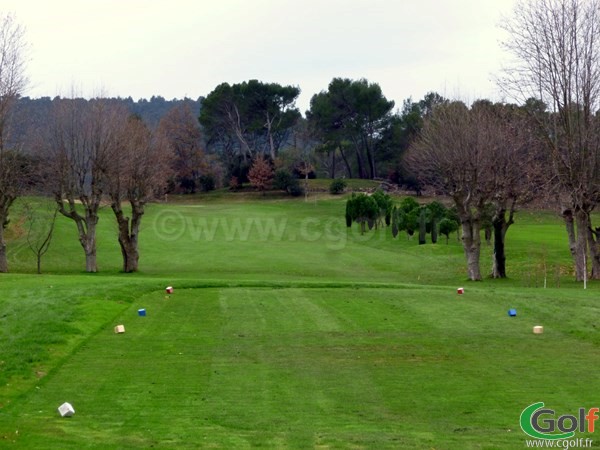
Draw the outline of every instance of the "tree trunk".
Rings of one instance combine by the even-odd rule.
[[[91,273],[96,273],[98,270],[97,265],[96,252],[95,248],[92,250],[86,250],[86,272]]]
[[[265,125],[267,129],[269,144],[270,155],[273,162],[277,156],[277,148],[276,148],[272,130],[274,121],[275,121],[276,117],[271,118],[269,112],[267,112],[266,117],[266,121]]]
[[[368,144],[368,137],[367,139],[363,139],[363,144],[366,150],[366,156],[368,161],[370,173],[370,179],[375,179],[377,175],[374,155],[373,154],[369,145]]]
[[[480,233],[480,225],[478,220],[473,218],[472,218],[461,221],[463,230],[462,237],[463,246],[467,262],[468,278],[473,281],[479,281],[482,279],[479,265],[481,240]]]
[[[374,179],[377,178],[378,174],[377,175],[376,162],[374,156],[374,154],[370,155],[371,162],[372,173],[372,177],[370,178]]]
[[[493,220],[494,242],[493,259],[492,278],[506,278],[506,266],[505,243],[505,237],[510,223],[505,220],[505,212],[501,211]]]
[[[253,153],[245,137],[242,129],[241,120],[238,108],[234,104],[233,109],[234,109],[233,114],[230,110],[228,113],[229,119],[235,134],[238,139],[242,153],[244,162],[246,163],[249,157],[251,160]]]
[[[340,153],[345,164],[347,170],[348,178],[352,179],[353,178],[352,171],[351,167],[341,146],[338,148],[340,149]]]
[[[600,279],[600,244],[599,240],[600,236],[600,228],[592,229],[591,220],[589,220],[587,232],[588,238],[588,242],[590,250],[591,256],[592,266],[591,279]]]
[[[563,211],[562,215],[565,222],[568,238],[570,251],[573,258],[573,262],[575,270],[576,281],[583,281],[586,274],[586,268],[584,262],[586,258],[588,233],[586,231],[588,227],[589,219],[584,211],[578,209],[574,215],[572,210],[568,209]]]
[[[436,244],[438,240],[437,220],[436,217],[432,217],[431,232],[431,240],[433,244]]]
[[[96,227],[97,219],[95,220],[90,220],[87,224],[87,231],[84,235],[80,235],[80,243],[84,249],[86,261],[86,272],[92,273],[96,273],[98,271],[96,255]]]
[[[138,271],[139,253],[137,247],[137,245],[133,244],[129,239],[124,239],[119,235],[119,242],[123,259],[123,271],[126,273],[130,273]]]
[[[138,271],[139,258],[138,239],[139,231],[141,223],[141,219],[144,213],[144,207],[142,203],[136,201],[130,202],[132,207],[132,214],[131,223],[129,218],[124,215],[120,201],[113,199],[111,205],[117,221],[118,227],[118,241],[120,245],[123,261],[123,270],[126,274]]]
[[[491,240],[493,233],[493,227],[488,227],[487,225],[484,229],[484,233],[485,239],[487,245],[491,245]]]
[[[8,273],[8,267],[7,250],[6,243],[4,237],[4,232],[7,226],[9,221],[8,214],[10,206],[12,205],[16,197],[4,194],[0,198],[1,203],[0,206],[0,273]]]
[[[354,147],[356,158],[358,173],[358,177],[361,179],[369,179],[369,173],[367,169],[367,164],[370,162],[368,156],[366,157],[367,161],[365,163],[365,156],[363,153],[363,148],[364,146],[362,137],[354,137],[352,140]]]
[[[334,149],[332,153],[331,169],[330,173],[330,177],[331,179],[335,179],[336,169],[336,150]]]
[[[494,244],[493,259],[492,278],[506,278],[506,267],[505,244],[504,240],[505,230],[501,223],[494,225]]]
[[[304,189],[305,197],[305,201],[309,200],[308,199],[309,183],[308,184],[309,177],[308,166],[305,167]]]
[[[4,222],[0,217],[0,273],[8,273],[8,265],[6,249],[6,244],[4,240],[4,226],[2,225]]]
[[[358,146],[356,146],[356,156],[358,167],[358,175],[360,179],[364,179],[367,178],[366,173],[364,167],[363,159],[362,155]]]
[[[578,210],[575,215],[575,219],[577,231],[576,235],[575,260],[575,269],[576,281],[583,281],[587,275],[587,233],[587,229],[589,221],[587,213],[582,210]]]
[[[564,220],[568,237],[569,246],[570,252],[575,262],[576,258],[576,240],[574,223],[574,219],[571,209],[563,210],[562,216]]]
[[[67,202],[68,208],[66,207],[60,194],[55,194],[55,199],[57,206],[58,212],[64,216],[74,221],[77,227],[80,243],[85,252],[86,262],[86,271],[92,273],[98,272],[96,257],[96,226],[98,222],[98,211],[100,204],[100,196],[96,194],[94,199],[84,206],[85,210],[85,216],[80,215],[77,211],[74,197],[67,197]]]

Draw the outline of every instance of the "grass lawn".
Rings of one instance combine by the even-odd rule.
[[[34,276],[35,263],[14,220],[10,243],[12,272],[0,278],[0,448],[38,449],[53,448],[143,449],[150,448],[410,448],[469,449],[524,448],[526,435],[519,428],[519,415],[526,406],[542,400],[559,414],[575,414],[580,407],[598,407],[595,370],[600,362],[598,327],[598,283],[592,282],[586,292],[571,280],[568,249],[560,220],[549,213],[520,213],[508,234],[508,279],[466,284],[463,253],[456,238],[422,246],[404,235],[393,241],[388,230],[377,230],[363,236],[343,224],[344,198],[326,196],[300,199],[233,197],[219,193],[217,198],[201,196],[181,202],[151,205],[143,222],[140,274],[120,274],[120,256],[110,211],[104,211],[99,225],[99,274],[82,274],[83,256],[70,222],[60,218],[53,245],[42,263],[46,274]],[[55,409],[68,400],[77,412],[72,418],[61,418]],[[483,246],[482,268],[490,267],[490,248]],[[545,334],[533,335],[532,325],[545,325]],[[126,326],[124,335],[112,332],[117,323]],[[165,296],[165,285],[175,286],[174,295]],[[508,308],[517,308],[518,317],[508,317]],[[465,285],[465,295],[457,296],[456,287]],[[146,308],[147,317],[137,316],[138,308]]]

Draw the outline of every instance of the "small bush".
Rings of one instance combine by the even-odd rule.
[[[275,172],[273,180],[273,189],[288,191],[288,186],[292,185],[295,181],[297,184],[297,181],[290,172],[284,169],[280,169]]]
[[[343,193],[347,185],[344,179],[334,179],[330,185],[329,189],[330,193],[334,195],[338,195]]]
[[[455,220],[447,219],[449,218],[444,218],[440,221],[439,226],[439,232],[446,237],[446,243],[448,243],[449,237],[450,234],[458,230],[458,224]]]
[[[273,187],[276,189],[282,190],[286,192],[292,196],[301,196],[304,192],[299,183],[298,179],[293,176],[290,172],[284,169],[280,169],[275,172],[273,183]]]

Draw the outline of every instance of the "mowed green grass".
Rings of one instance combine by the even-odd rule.
[[[311,201],[213,198],[151,206],[143,222],[141,273],[132,275],[119,273],[120,261],[109,210],[103,213],[99,235],[100,274],[81,274],[83,258],[70,223],[60,220],[54,244],[43,263],[48,275],[12,274],[0,276],[0,448],[411,448],[462,449],[523,448],[525,437],[518,425],[519,413],[537,400],[564,414],[597,405],[595,369],[599,361],[597,283],[591,283],[587,292],[570,280],[568,251],[561,222],[549,213],[521,213],[508,236],[508,280],[465,283],[463,254],[455,235],[449,242],[419,246],[404,235],[394,241],[385,229],[363,236],[343,225],[343,199],[326,196]],[[30,272],[34,263],[15,229],[11,261],[13,271]],[[66,400],[77,409],[73,418],[61,418],[55,409]],[[532,326],[545,325],[544,335],[533,335]],[[125,325],[126,333],[117,335],[112,330],[118,324]],[[169,283],[177,288],[169,297],[163,289]],[[458,297],[455,287],[465,285],[466,294]],[[507,317],[508,308],[517,308],[518,317]],[[147,317],[136,315],[139,308],[147,309]],[[491,256],[485,246],[482,261]]]
[[[403,232],[394,240],[389,228],[374,230],[361,235],[357,226],[347,229],[344,221],[345,197],[324,195],[312,196],[310,200],[255,196],[249,199],[218,193],[213,196],[183,197],[172,203],[149,205],[143,220],[140,242],[141,253],[140,276],[187,279],[241,281],[305,281],[440,284],[463,284],[466,272],[462,248],[454,233],[446,246],[445,238],[441,236],[438,244],[418,246],[416,236],[409,239]],[[545,262],[548,281],[554,283],[556,268],[563,276],[562,283],[570,283],[571,261],[563,225],[556,214],[521,212],[507,235],[507,263],[510,280],[505,285],[534,286],[535,279],[543,280]],[[42,262],[44,272],[52,274],[82,274],[84,257],[73,222],[59,216],[53,244]],[[121,258],[116,236],[116,225],[109,207],[101,211],[98,233],[98,264],[102,275],[118,275],[121,268]],[[9,248],[12,272],[29,273],[35,272],[35,257],[26,245],[24,225],[14,226],[16,239]],[[491,246],[483,244],[481,266],[484,275],[491,271]]]

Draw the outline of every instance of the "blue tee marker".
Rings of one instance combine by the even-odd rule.
[[[516,309],[509,309],[508,314],[509,316],[514,317],[518,314],[517,313]]]
[[[139,309],[138,311],[138,315],[141,316],[146,316],[146,310],[144,309]]]

